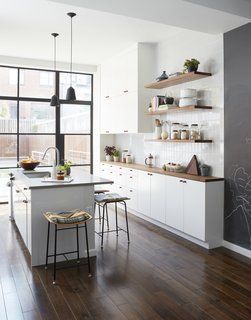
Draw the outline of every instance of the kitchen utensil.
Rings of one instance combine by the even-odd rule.
[[[145,159],[145,165],[149,166],[147,167],[152,167],[153,165],[153,160],[154,158],[152,154],[150,152],[149,156]]]

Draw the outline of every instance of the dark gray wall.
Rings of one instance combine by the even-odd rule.
[[[226,184],[225,189],[225,200],[224,235],[225,240],[251,250],[251,23],[246,25],[231,31],[224,35],[224,66],[225,72],[224,79],[225,83],[224,130],[225,138],[224,145],[224,159]]]

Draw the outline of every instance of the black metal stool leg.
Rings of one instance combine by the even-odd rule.
[[[103,210],[102,225],[101,240],[101,248],[103,248],[103,244],[104,232],[104,226],[105,212],[106,202],[103,206]]]
[[[128,242],[130,242],[129,230],[128,221],[127,206],[126,202],[124,200],[125,212],[126,222],[127,232]]]
[[[56,284],[56,259],[57,255],[56,257],[57,253],[57,226],[55,223],[55,233],[54,248],[54,269],[53,280],[53,284]]]
[[[46,260],[45,269],[49,268],[48,267],[48,258],[49,244],[50,230],[50,223],[48,220],[47,238],[46,253]]]
[[[89,249],[88,236],[87,225],[85,222],[85,227],[86,243],[87,258],[88,262],[88,271],[89,275],[87,276],[91,277],[91,267],[90,262]]]
[[[118,221],[117,206],[117,202],[115,202],[115,211],[116,225],[116,236],[118,236]]]
[[[79,231],[78,224],[76,224],[76,229],[77,243],[77,263],[80,263],[79,252]]]
[[[101,223],[101,212],[100,205],[98,205],[99,211],[99,223]]]
[[[107,227],[108,231],[109,229],[109,222],[108,213],[108,209],[106,205],[106,215]]]

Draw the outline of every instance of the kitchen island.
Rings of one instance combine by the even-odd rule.
[[[36,266],[43,265],[45,261],[46,246],[47,222],[43,215],[44,212],[51,211],[59,212],[77,209],[87,210],[90,214],[94,216],[93,208],[94,206],[94,186],[114,182],[102,178],[96,177],[80,169],[73,170],[72,176],[73,180],[69,182],[48,182],[43,176],[48,175],[48,170],[38,169],[32,173],[20,169],[12,170],[14,177],[12,190],[14,203],[10,204],[13,218],[26,246],[30,253],[31,257],[31,265]],[[68,230],[58,234],[58,252],[71,251],[76,250],[76,230]],[[88,224],[88,234],[90,255],[95,256],[95,249],[94,218]],[[84,232],[79,232],[80,252],[80,257],[86,257],[86,252],[84,236]],[[49,251],[51,254],[53,247],[53,241],[51,241]],[[68,255],[68,259],[74,259],[76,255]],[[51,228],[51,236],[53,238],[54,228]],[[57,261],[65,260],[59,256]]]

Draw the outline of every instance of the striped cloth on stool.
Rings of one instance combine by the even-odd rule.
[[[91,219],[92,217],[90,214],[80,209],[77,209],[72,211],[54,212],[48,212],[44,213],[45,218],[52,223],[59,224],[75,224],[82,223],[86,221]]]

